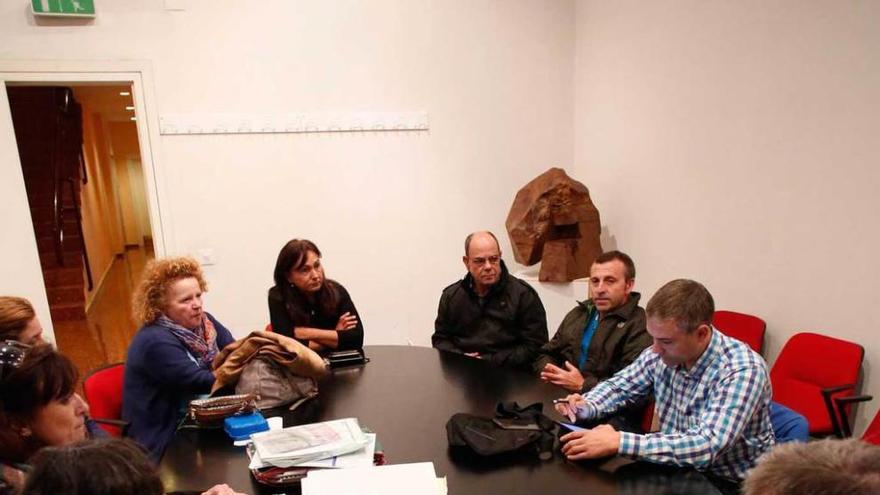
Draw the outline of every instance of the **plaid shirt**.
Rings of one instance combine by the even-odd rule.
[[[765,361],[745,344],[713,330],[710,344],[689,372],[683,366],[669,367],[648,347],[632,364],[584,395],[587,404],[578,411],[581,419],[593,419],[603,417],[653,392],[660,421],[660,432],[643,435],[621,432],[619,454],[657,463],[692,467],[734,480],[741,480],[759,457],[774,445],[774,436],[769,417],[771,390]]]

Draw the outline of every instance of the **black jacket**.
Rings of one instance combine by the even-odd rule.
[[[594,387],[597,383],[610,377],[634,361],[642,351],[652,344],[652,340],[646,329],[646,320],[645,311],[638,305],[640,294],[632,291],[626,303],[604,315],[600,320],[591,341],[585,364],[580,370],[585,379],[582,391],[586,392]],[[542,370],[546,364],[552,362],[562,368],[565,360],[577,366],[581,352],[581,345],[587,320],[594,306],[591,300],[581,302],[565,316],[552,340],[543,346],[534,366],[536,371]]]
[[[473,288],[473,282],[470,273],[463,279],[445,288],[441,295],[432,343],[434,348],[460,353],[479,352],[483,358],[495,364],[513,366],[528,369],[542,345],[548,341],[548,336],[545,311],[538,295],[530,285],[510,275],[502,260],[500,280],[489,290],[482,303]]]
[[[338,346],[336,350],[344,350],[359,349],[363,347],[364,331],[362,320],[355,307],[347,290],[337,282],[333,282],[338,290],[339,298],[336,310],[329,314],[325,314],[321,306],[309,304],[304,298],[299,303],[304,305],[301,309],[310,316],[308,323],[301,325],[309,327],[328,330],[334,330],[341,315],[348,312],[357,317],[357,326],[349,330],[337,331],[338,339]],[[271,323],[274,332],[290,337],[295,338],[293,334],[295,325],[283,302],[281,292],[278,288],[273,286],[269,291],[268,302]],[[307,341],[298,340],[305,345],[309,345]]]

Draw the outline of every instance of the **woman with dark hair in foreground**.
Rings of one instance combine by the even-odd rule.
[[[0,346],[0,468],[0,487],[3,483],[16,487],[20,485],[21,473],[27,471],[31,457],[42,447],[68,445],[93,436],[107,435],[87,419],[88,405],[75,391],[78,381],[77,371],[71,361],[46,344],[31,346],[15,341],[1,341]],[[14,494],[14,489],[6,488]]]

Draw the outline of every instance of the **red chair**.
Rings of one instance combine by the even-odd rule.
[[[781,351],[770,373],[774,400],[800,413],[808,419],[810,436],[826,436],[832,434],[840,435],[841,429],[833,403],[835,399],[853,395],[858,379],[864,352],[863,347],[854,343],[814,333],[798,333],[790,338]]]
[[[109,434],[114,437],[125,436],[129,423],[122,420],[122,398],[124,374],[124,363],[115,363],[95,369],[86,376],[83,381],[83,390],[86,401],[90,406],[91,419],[97,423]]]
[[[766,324],[763,320],[755,316],[731,311],[720,310],[714,312],[713,321],[713,326],[727,336],[734,338],[743,342],[750,346],[757,354],[762,354]]]
[[[875,416],[872,422],[868,427],[862,436],[862,440],[872,444],[880,446],[880,411]]]
[[[655,403],[652,399],[649,404],[645,408],[642,416],[640,425],[643,431],[646,433],[652,432],[653,421],[655,412]]]
[[[869,395],[860,395],[837,398],[833,399],[836,407],[836,411],[840,426],[839,436],[842,438],[847,438],[852,436],[848,411],[849,406],[854,403],[871,401],[873,397]],[[862,437],[862,440],[876,445],[880,445],[880,412],[878,412],[871,423],[865,431]]]

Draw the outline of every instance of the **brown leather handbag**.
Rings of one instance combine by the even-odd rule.
[[[232,395],[192,400],[189,405],[189,416],[198,424],[204,426],[220,424],[226,418],[231,416],[253,412],[256,408],[257,397],[252,394],[243,394],[241,395]]]

